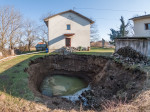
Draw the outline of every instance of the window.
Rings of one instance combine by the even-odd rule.
[[[150,30],[150,23],[146,23],[145,26],[145,30]]]
[[[71,30],[71,25],[69,23],[67,26],[67,30]]]

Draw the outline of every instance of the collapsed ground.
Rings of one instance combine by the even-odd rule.
[[[40,98],[34,96],[32,92],[28,87],[28,74],[24,72],[24,68],[28,67],[28,63],[32,60],[38,57],[42,57],[47,54],[45,53],[42,53],[38,54],[30,55],[18,57],[8,61],[0,63],[0,81],[1,79],[0,88],[0,107],[2,110],[15,111],[13,112],[20,111],[28,111],[32,112],[41,111],[47,111],[45,112],[52,111],[57,111],[55,112],[66,110],[64,109],[51,109],[46,107],[47,103],[47,102],[44,104],[45,105],[37,103],[42,99],[38,99]],[[123,111],[127,111],[131,110],[134,112],[141,111],[145,111],[149,110],[150,104],[150,95],[149,97],[150,90],[149,92],[150,86],[149,74],[147,74],[147,80],[144,87],[142,91],[137,94],[137,97],[131,101],[132,102],[127,104],[121,103],[120,102],[117,104],[113,103],[113,106],[111,103],[107,103],[107,105],[103,107],[107,112],[110,110],[114,110],[118,112]],[[98,48],[94,48],[89,52],[77,52],[77,54],[87,54],[109,56],[112,54],[113,50],[111,49],[104,49]],[[147,72],[150,73],[150,66],[145,66],[144,64],[141,68]],[[135,65],[130,68],[136,68],[136,65]],[[70,109],[70,111],[76,111]],[[82,110],[82,107],[79,109]],[[32,101],[36,101],[35,103]]]
[[[33,92],[35,96],[41,98],[41,102],[47,102],[47,106],[50,108],[54,109],[58,108],[59,109],[64,109],[69,110],[70,108],[73,109],[78,110],[80,109],[80,105],[84,103],[83,99],[75,103],[73,103],[68,100],[58,97],[48,97],[41,94],[39,90],[40,85],[45,77],[50,76],[54,74],[64,74],[70,76],[74,76],[79,77],[85,80],[91,85],[92,89],[91,91],[82,93],[84,94],[81,95],[89,101],[87,101],[88,105],[87,106],[83,106],[84,109],[92,109],[101,110],[101,104],[108,100],[124,100],[128,101],[135,97],[137,92],[142,90],[143,87],[146,79],[146,73],[142,71],[139,69],[132,69],[128,67],[123,66],[122,64],[115,61],[113,59],[101,56],[79,55],[49,55],[51,56],[46,56],[43,58],[38,58],[30,62],[30,65],[27,71],[30,74],[29,79],[29,86]]]

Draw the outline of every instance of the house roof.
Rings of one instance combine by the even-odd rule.
[[[45,23],[46,22],[51,18],[56,16],[59,15],[70,12],[75,14],[87,20],[92,24],[95,22],[90,19],[77,12],[72,10],[67,10],[69,11],[66,11],[56,14],[52,16],[50,16],[44,19]]]
[[[37,44],[46,44],[44,42],[40,42]]]
[[[150,14],[142,16],[134,17],[128,20],[137,20],[150,18]]]
[[[46,44],[44,42],[40,42],[34,47],[46,47]]]
[[[38,44],[34,47],[39,48],[37,47],[43,48],[41,47],[46,47],[46,44]]]

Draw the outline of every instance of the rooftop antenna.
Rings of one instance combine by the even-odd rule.
[[[74,10],[77,8],[73,7],[73,11]]]

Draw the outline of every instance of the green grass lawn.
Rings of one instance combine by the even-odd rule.
[[[28,86],[28,74],[24,72],[24,69],[29,66],[28,65],[29,61],[42,56],[46,55],[46,53],[38,53],[40,54],[35,54],[25,55],[19,56],[7,61],[3,62],[0,63],[0,91],[3,92],[10,94],[15,97],[17,97],[29,100],[33,100],[34,97]],[[84,51],[76,52],[75,54],[99,55],[107,56],[111,55],[114,51],[114,49],[102,48],[93,48],[89,51]]]
[[[79,51],[74,54],[81,54],[92,55],[96,55],[109,56],[114,52],[114,49],[112,48],[104,48],[96,47],[92,47],[90,51]]]
[[[24,72],[24,69],[29,66],[28,65],[29,61],[36,58],[41,57],[47,54],[45,53],[38,53],[40,54],[35,54],[19,56],[7,61],[0,63],[0,91],[5,92],[12,95],[12,96],[19,97],[26,99],[31,100],[34,98],[32,92],[29,90],[28,85],[28,74]]]

